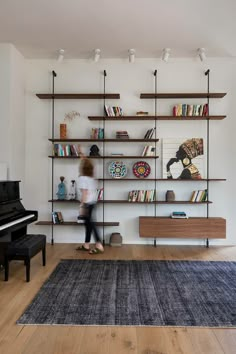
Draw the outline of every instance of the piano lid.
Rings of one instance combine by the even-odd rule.
[[[2,233],[5,229],[12,231],[36,220],[37,220],[38,211],[26,210],[22,204],[20,198],[20,192],[19,185],[20,181],[0,181],[0,238]]]
[[[0,181],[0,204],[3,203],[15,201],[20,199],[20,195],[19,182],[21,181]]]

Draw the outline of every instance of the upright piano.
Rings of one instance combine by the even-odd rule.
[[[20,181],[0,181],[0,264],[4,264],[4,254],[7,247],[9,243],[21,237],[27,233],[27,225],[37,220],[38,216],[38,212],[34,210],[26,210],[21,202],[19,185]]]

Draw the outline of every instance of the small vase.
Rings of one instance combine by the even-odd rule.
[[[65,124],[60,124],[60,139],[66,139],[67,137],[67,125]]]
[[[175,194],[173,190],[167,190],[166,195],[166,201],[169,202],[175,201]]]

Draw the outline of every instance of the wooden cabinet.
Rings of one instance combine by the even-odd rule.
[[[214,239],[226,239],[226,221],[224,218],[216,217],[202,218],[204,217],[192,217],[188,219],[174,219],[167,217],[144,217],[140,216],[139,219],[139,233],[140,237],[149,238],[175,238]]]

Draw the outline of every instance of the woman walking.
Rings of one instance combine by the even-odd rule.
[[[79,186],[81,197],[81,207],[84,212],[83,218],[85,225],[85,241],[82,245],[77,247],[77,250],[82,251],[86,251],[90,254],[96,254],[103,253],[104,249],[97,229],[92,217],[97,200],[97,182],[94,178],[94,166],[91,159],[86,158],[82,158],[80,165],[80,169]],[[90,244],[92,232],[93,232],[95,239],[96,243],[94,248],[90,250]]]

